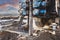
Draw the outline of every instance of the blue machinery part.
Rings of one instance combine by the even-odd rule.
[[[39,7],[46,6],[46,2],[44,1],[39,0],[35,0],[34,2],[33,0],[33,8]],[[46,9],[40,8],[42,9],[34,9],[33,11],[33,15],[45,14],[46,13]],[[22,15],[26,15],[27,13],[26,12],[26,8],[27,4],[26,6],[26,0],[21,0],[22,8],[23,8],[22,13]]]
[[[22,3],[22,8],[25,9],[26,9],[26,3]]]
[[[42,2],[41,3],[42,6],[46,6],[47,3],[44,1]]]
[[[34,1],[33,4],[33,8],[39,7],[41,3],[41,2]]]
[[[33,15],[39,15],[39,11],[40,10],[36,9],[33,11]]]
[[[34,15],[45,14],[46,12],[46,10],[45,9],[41,10],[37,9],[34,9],[33,14]]]
[[[33,8],[44,6],[46,6],[47,3],[45,1],[41,2],[35,1],[33,3]]]
[[[40,12],[39,10],[40,14],[45,14],[46,12],[45,8],[44,10],[40,10]]]
[[[26,10],[23,9],[22,11],[22,15],[25,16],[26,14]]]

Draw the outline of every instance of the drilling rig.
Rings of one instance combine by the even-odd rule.
[[[60,16],[58,10],[57,2],[56,2],[57,0],[20,0],[20,2],[19,2],[19,9],[18,12],[19,12],[19,16],[18,16],[19,21],[14,21],[15,19],[12,20],[12,19],[10,21],[8,21],[8,23],[6,22],[5,23],[7,23],[7,24],[10,23],[10,21],[14,22],[11,25],[6,26],[6,29],[3,30],[2,29],[3,26],[2,25],[0,25],[0,31],[7,31],[11,33],[15,33],[18,34],[17,38],[19,39],[20,37],[27,36],[27,37],[31,37],[31,36],[38,36],[39,34],[43,32],[48,32],[55,35],[56,33],[55,32],[59,28],[59,16]],[[9,28],[12,28],[12,29],[9,29]],[[16,24],[15,22],[17,22]],[[8,28],[8,30],[7,29]],[[12,30],[12,29],[14,29]],[[5,25],[4,25],[5,26]],[[13,27],[13,28],[12,27]],[[15,28],[16,28],[16,29]],[[15,30],[14,30],[15,29]]]
[[[57,4],[56,4],[56,0],[25,0],[25,1],[21,1],[19,4],[21,4],[20,8],[21,7],[19,11],[22,10],[22,12],[20,13],[22,16],[28,16],[28,28],[29,28],[29,35],[33,34],[33,30],[32,29],[34,29],[34,26],[33,25],[34,25],[33,20],[35,18],[35,20],[39,21],[40,20],[39,27],[37,26],[39,28],[39,27],[42,27],[43,29],[47,29],[50,30],[50,29],[52,30],[55,31],[57,27],[58,24],[60,23],[55,21],[56,20],[56,18],[59,18],[59,15],[57,11]],[[57,21],[59,21],[58,19]],[[36,22],[35,22],[36,25]],[[40,30],[40,29],[37,29]],[[38,20],[38,19],[40,19]],[[21,22],[22,22],[22,21]],[[32,24],[33,24],[33,25]],[[47,26],[48,26],[48,27]],[[36,30],[36,29],[35,29]]]

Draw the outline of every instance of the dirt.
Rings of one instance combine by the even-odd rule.
[[[0,40],[17,40],[17,38],[15,38],[19,35],[17,34],[16,34],[8,32],[2,32],[0,35]]]
[[[60,30],[59,32],[60,29],[56,31],[56,35],[53,35],[47,32],[45,32],[41,33],[39,37],[34,38],[33,40],[60,40]],[[9,32],[2,32],[4,33],[0,33],[0,40],[17,40],[17,38],[18,34],[11,33]],[[32,38],[33,38],[33,37],[32,36]]]
[[[60,31],[56,31],[56,35],[53,35],[49,33],[45,32],[41,34],[39,34],[41,35],[33,40],[60,40]]]

